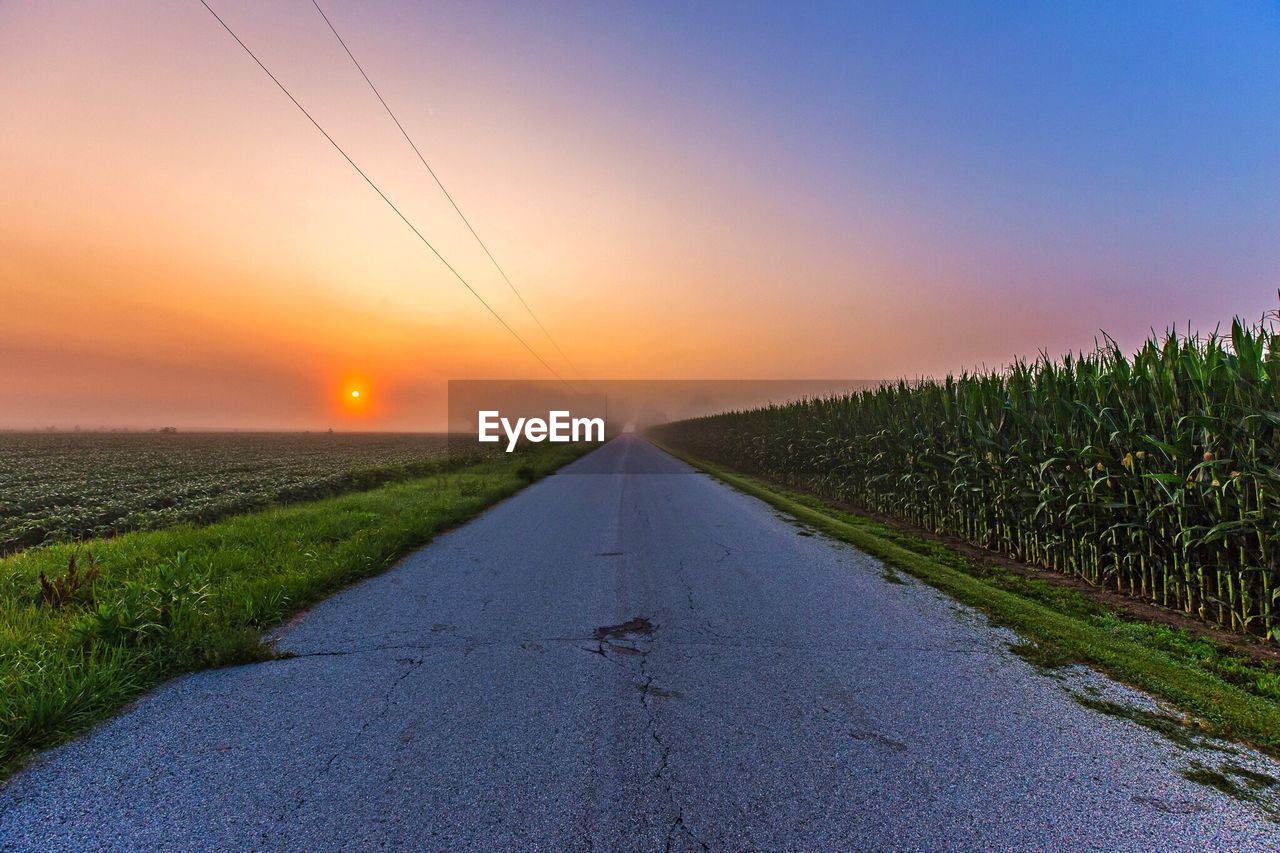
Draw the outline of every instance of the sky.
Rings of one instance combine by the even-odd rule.
[[[441,2],[322,0],[321,5],[568,361],[560,356],[493,268],[308,0],[208,0],[213,7],[512,329],[564,377],[604,379],[866,379],[926,376],[1091,347],[1103,330],[1127,347],[1172,324],[1202,329],[1280,307],[1280,5],[1268,2],[1195,3]],[[438,430],[449,379],[546,378],[550,374],[447,269],[312,126],[196,0],[0,0],[0,426]]]

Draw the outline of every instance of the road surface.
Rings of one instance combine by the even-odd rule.
[[[1194,754],[1129,721],[1088,710],[1071,697],[1086,686],[1118,696],[1127,692],[1094,675],[1044,675],[1007,650],[1013,638],[924,585],[890,582],[878,561],[797,527],[767,507],[677,462],[639,439],[623,437],[415,553],[396,568],[324,602],[284,631],[277,646],[292,658],[180,677],[86,737],[48,753],[0,790],[0,848],[21,850],[148,849],[452,849],[633,850],[1091,848],[1120,849],[1277,849],[1280,830],[1259,808],[1183,778],[1192,761],[1220,762],[1223,753]]]

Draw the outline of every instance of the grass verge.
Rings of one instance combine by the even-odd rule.
[[[0,560],[0,779],[15,770],[33,751],[66,740],[167,678],[199,669],[263,660],[272,654],[261,638],[265,630],[353,581],[384,571],[402,555],[584,453],[578,446],[546,445],[508,456],[504,454],[456,470],[332,498],[231,517],[206,526],[183,525],[84,543],[36,548]]]
[[[930,541],[829,505],[814,496],[798,493],[665,447],[667,452],[831,537],[847,543],[985,613],[994,623],[1017,630],[1027,641],[1014,651],[1043,666],[1083,663],[1164,700],[1189,716],[1184,722],[1210,734],[1244,742],[1274,756],[1280,756],[1280,668],[1232,654],[1182,630],[1127,619],[1078,592],[958,554],[941,543]]]

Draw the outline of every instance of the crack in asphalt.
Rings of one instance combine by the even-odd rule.
[[[349,656],[399,650],[436,651],[458,648],[468,652],[476,648],[514,647],[537,651],[536,644],[579,644],[583,642],[596,642],[598,648],[576,647],[595,654],[604,654],[603,648],[624,655],[645,655],[643,650],[591,635],[491,639],[466,638],[436,643],[398,643],[350,649],[323,650],[308,652],[282,652],[275,657],[245,665],[256,666],[277,662],[315,658]],[[1013,656],[1006,648],[974,648],[887,644],[869,644],[842,646],[822,642],[794,643],[765,640],[731,640],[707,624],[698,630],[716,639],[664,639],[664,644],[675,647],[700,647],[755,650],[832,651],[851,654],[888,651],[963,656]]]
[[[526,638],[479,638],[456,634],[435,642],[398,643],[343,650],[325,650],[284,656],[280,659],[336,657],[407,650],[434,651],[461,648],[468,653],[476,647],[500,647],[545,650],[540,644],[571,644],[574,648],[600,657],[615,666],[640,675],[640,681],[636,683],[649,737],[657,747],[659,757],[651,777],[670,816],[663,848],[669,852],[679,846],[682,838],[702,851],[711,849],[686,822],[685,807],[677,800],[672,765],[673,746],[664,736],[659,720],[657,701],[679,699],[683,694],[655,683],[656,678],[649,670],[648,657],[657,627],[648,618],[636,617],[621,623],[597,627],[589,636],[565,636]],[[371,727],[385,718],[392,706],[396,689],[424,663],[422,658],[400,659],[411,664],[388,688],[379,711],[367,718],[347,745],[332,754],[325,763],[298,792],[290,810],[295,813],[305,805],[308,792],[331,770],[342,756],[351,752]],[[674,647],[742,649],[792,649],[833,648],[825,643],[796,643],[728,638],[707,624],[698,634],[711,635],[714,639],[680,639],[663,636],[663,642]],[[917,651],[930,654],[1009,655],[1007,648],[976,649],[909,646],[885,643],[850,647],[847,651]],[[849,732],[851,739],[870,742],[892,751],[905,751],[905,745],[876,731],[855,729]],[[690,610],[696,612],[690,580],[680,572]],[[632,667],[631,658],[638,658],[638,666]],[[440,634],[433,625],[432,634]]]
[[[295,813],[306,804],[307,794],[316,783],[330,772],[339,757],[350,752],[363,738],[373,724],[385,718],[391,708],[394,694],[408,677],[420,668],[424,661],[420,658],[397,658],[397,664],[407,665],[405,671],[392,681],[383,697],[380,709],[367,717],[349,741],[330,755],[322,768],[312,775],[305,785],[299,787],[292,805],[287,811]],[[287,815],[281,815],[282,820]]]
[[[709,845],[698,838],[685,821],[684,807],[676,802],[673,780],[669,776],[672,747],[662,737],[656,710],[650,697],[664,698],[680,695],[673,691],[654,686],[654,676],[648,673],[648,657],[641,657],[639,671],[644,680],[639,686],[640,701],[648,720],[649,733],[659,750],[659,761],[652,778],[660,787],[674,816],[667,829],[664,850],[670,852],[676,839],[681,833],[706,852],[710,850]]]
[[[667,809],[674,813],[667,828],[664,849],[671,852],[677,838],[683,835],[705,852],[710,846],[701,840],[686,823],[684,808],[676,800],[673,780],[670,773],[672,746],[663,738],[654,699],[680,698],[682,693],[655,684],[655,678],[649,671],[648,657],[651,649],[621,645],[614,640],[628,638],[638,644],[647,640],[651,642],[657,627],[647,618],[637,617],[624,623],[597,628],[592,637],[598,641],[597,648],[579,647],[630,671],[631,667],[623,659],[611,657],[604,647],[609,646],[614,652],[622,651],[623,656],[638,658],[637,672],[642,680],[637,684],[641,706],[644,711],[649,735],[658,748],[659,758],[652,777],[666,801]]]
[[[905,752],[909,749],[905,744],[880,732],[872,730],[851,730],[848,736],[857,741],[867,741],[895,752]]]
[[[622,660],[611,657],[605,649],[605,645],[602,641],[594,648],[583,646],[577,646],[581,650],[601,657],[612,664],[624,668],[629,668]],[[645,654],[645,652],[640,652],[639,650],[635,650],[637,654]]]
[[[683,557],[679,559],[675,568],[675,574],[684,588],[687,606],[691,614],[697,614],[699,610],[694,596],[693,587],[689,580],[687,571],[688,565],[688,561]]]

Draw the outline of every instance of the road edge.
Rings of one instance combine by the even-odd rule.
[[[928,550],[947,546],[920,540],[925,554],[899,544],[908,534],[897,533],[892,541],[884,524],[720,466],[657,442],[657,447],[736,490],[753,497],[831,537],[876,558],[985,614],[995,624],[1016,630],[1030,645],[1017,650],[1034,663],[1050,667],[1073,663],[1084,664],[1161,699],[1188,716],[1179,721],[1190,730],[1238,741],[1273,756],[1280,756],[1280,706],[1161,651],[1117,635],[1104,628],[996,586],[928,556]]]

